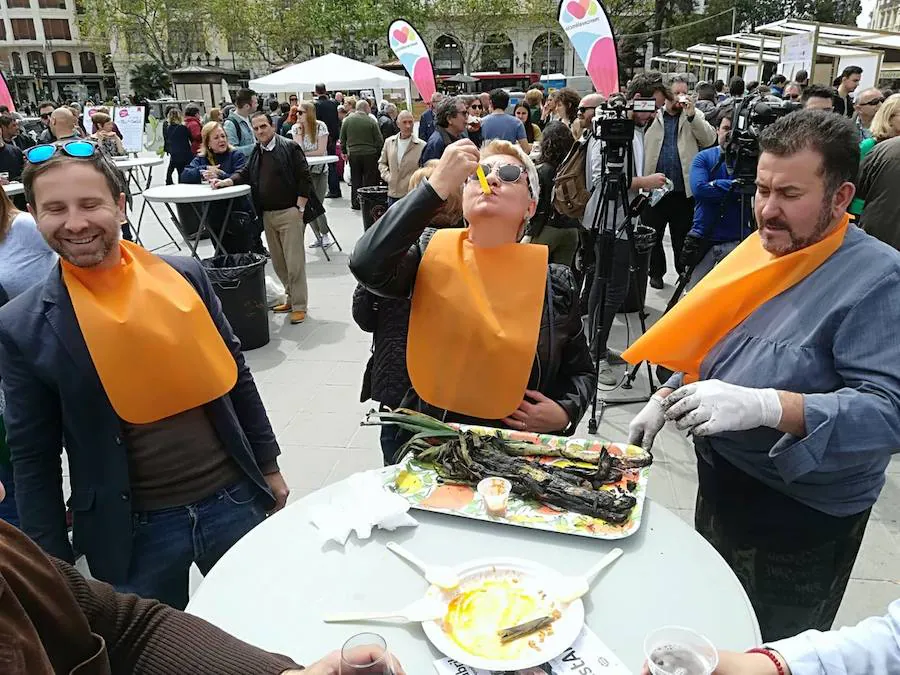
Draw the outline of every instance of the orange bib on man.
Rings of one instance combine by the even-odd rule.
[[[536,354],[547,279],[548,248],[542,245],[508,244],[490,248],[475,247],[469,240],[466,229],[444,229],[436,232],[431,239],[418,269],[412,301],[407,350],[407,364],[412,384],[419,396],[431,405],[465,415],[485,419],[501,419],[516,410],[523,399]]]
[[[211,318],[207,308],[192,285],[176,269],[131,242],[120,242],[121,264],[112,269],[80,268],[62,260],[62,277],[71,298],[78,323],[97,373],[113,408],[122,419],[133,424],[150,423],[205,404],[228,393],[237,382],[237,364]]]
[[[765,250],[757,233],[749,236],[709,273],[644,335],[621,355],[630,364],[646,360],[684,374],[685,384],[699,379],[700,366],[707,353],[724,337],[763,304],[797,284],[813,272],[842,245],[850,217],[846,215],[837,227],[819,242],[782,256],[777,256]]]

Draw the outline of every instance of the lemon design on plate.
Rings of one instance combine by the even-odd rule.
[[[423,484],[421,477],[407,470],[401,470],[397,476],[396,483],[397,488],[400,493],[416,493],[422,490]]]

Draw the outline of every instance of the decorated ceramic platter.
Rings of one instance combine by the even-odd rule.
[[[566,604],[559,601],[566,591],[566,579],[554,570],[534,562],[513,558],[471,560],[454,568],[462,581],[457,588],[445,591],[431,585],[426,595],[448,606],[445,615],[440,619],[422,622],[424,632],[435,648],[451,659],[475,668],[491,671],[514,671],[538,666],[558,656],[572,644],[581,632],[584,622],[584,609],[581,598]],[[545,627],[514,639],[504,640],[501,636],[504,630],[542,619]]]
[[[408,500],[412,508],[448,514],[467,518],[580,536],[612,540],[624,538],[634,534],[640,527],[650,467],[626,469],[618,482],[603,485],[601,489],[634,498],[634,504],[623,523],[613,523],[599,518],[557,508],[515,495],[510,496],[506,513],[502,515],[489,515],[483,500],[473,487],[443,481],[431,466],[419,462],[408,455],[392,471],[385,472],[385,487]],[[524,441],[552,448],[563,446],[599,453],[603,448],[614,457],[634,457],[644,452],[641,448],[625,444],[563,437],[474,426],[463,426],[459,428],[518,441]],[[571,466],[588,468],[592,465],[558,457],[541,457],[538,463],[562,467]]]

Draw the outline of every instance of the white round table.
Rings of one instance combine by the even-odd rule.
[[[336,163],[339,159],[339,157],[335,155],[324,155],[322,156],[306,156],[307,162],[310,166],[325,164]]]
[[[201,237],[204,231],[208,232],[213,240],[215,247],[214,255],[218,254],[221,244],[221,237],[208,226],[209,207],[212,202],[217,201],[229,200],[225,213],[223,224],[227,222],[234,200],[250,194],[251,190],[250,185],[238,185],[213,190],[208,184],[195,184],[181,183],[177,184],[151,187],[143,192],[143,196],[146,202],[153,203],[164,203],[184,236],[184,232],[176,215],[171,209],[170,204],[190,204],[197,212],[199,220],[198,230],[192,241],[185,237],[193,256],[197,257],[196,251]],[[198,203],[203,206],[198,208]]]
[[[165,160],[161,157],[158,156],[154,157],[122,157],[114,158],[115,165],[121,169],[126,170],[130,170],[136,168],[152,167],[161,165]]]
[[[22,194],[24,193],[24,186],[22,182],[16,181],[11,181],[10,183],[3,185],[3,189],[7,196],[12,196]]]
[[[153,167],[161,165],[164,161],[162,157],[157,156],[149,157],[133,157],[124,156],[113,158],[115,165],[125,173],[127,182],[133,186],[131,193],[132,197],[141,196],[149,188],[152,181],[152,171]],[[135,234],[137,242],[141,244],[140,233],[146,207],[148,207],[173,244],[180,250],[180,247],[153,206],[144,199],[135,226]],[[133,199],[131,205],[131,211],[134,212]],[[143,179],[143,183],[138,179],[138,175]]]
[[[419,625],[363,624],[326,624],[320,619],[326,612],[398,609],[421,597],[428,585],[415,570],[383,546],[395,539],[428,563],[453,565],[476,558],[514,556],[542,563],[570,575],[581,574],[613,547],[621,547],[625,554],[597,580],[585,602],[586,622],[633,672],[639,672],[643,660],[642,641],[652,629],[671,623],[690,627],[709,637],[719,648],[742,650],[762,642],[755,615],[741,584],[714,549],[675,514],[647,499],[640,531],[626,539],[609,541],[539,531],[421,511],[411,511],[420,526],[389,532],[374,530],[371,540],[359,541],[353,534],[345,548],[321,542],[316,529],[308,521],[309,506],[327,497],[332,488],[327,487],[300,500],[265,521],[236,544],[205,577],[186,610],[259,647],[291,656],[299,663],[308,663],[341,645],[350,635],[371,630],[382,635],[411,675],[434,673],[432,662],[442,655],[432,648]]]

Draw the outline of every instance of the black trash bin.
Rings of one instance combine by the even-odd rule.
[[[259,348],[267,344],[270,340],[265,280],[266,257],[253,253],[242,253],[215,256],[201,261],[222,304],[223,311],[233,330],[241,342],[243,351]]]
[[[364,231],[369,229],[387,210],[388,192],[387,186],[381,185],[359,188],[358,192],[362,214]]]
[[[633,270],[630,277],[628,293],[619,311],[624,312],[637,312],[642,310],[644,306],[649,273],[650,255],[656,240],[656,233],[654,229],[643,225],[635,225],[634,241],[637,258],[634,262]]]

